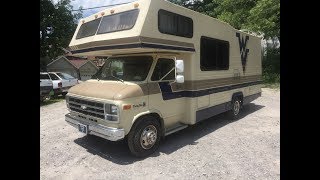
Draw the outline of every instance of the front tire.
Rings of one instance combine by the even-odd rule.
[[[145,116],[138,120],[133,126],[131,130],[128,135],[128,145],[131,152],[134,156],[139,157],[145,157],[155,152],[159,146],[160,142],[161,128],[159,121],[155,118],[151,116]]]

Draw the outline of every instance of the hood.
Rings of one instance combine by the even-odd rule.
[[[124,83],[117,81],[88,80],[70,88],[68,92],[74,94],[82,96],[97,98],[113,100],[119,100],[134,97],[143,96],[146,94],[145,90],[144,85],[140,85],[132,83]]]

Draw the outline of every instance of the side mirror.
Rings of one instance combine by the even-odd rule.
[[[184,76],[182,75],[177,75],[176,78],[176,82],[179,83],[184,83]]]
[[[176,82],[179,83],[184,83],[184,75],[181,74],[184,72],[184,61],[182,60],[177,60],[175,61],[176,71]]]
[[[183,73],[184,71],[184,61],[182,60],[176,60],[176,64],[175,62],[176,66],[176,73]]]

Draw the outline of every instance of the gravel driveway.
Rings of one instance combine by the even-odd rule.
[[[47,179],[164,179],[245,179],[280,179],[280,91],[269,89],[263,89],[262,96],[248,105],[243,110],[243,115],[238,121],[228,121],[223,114],[206,120],[166,137],[154,155],[144,159],[137,159],[131,155],[125,141],[115,142],[110,142],[98,137],[84,135],[66,123],[63,116],[68,112],[64,101],[40,107],[41,118],[40,147],[40,179]]]

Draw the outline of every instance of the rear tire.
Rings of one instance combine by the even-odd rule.
[[[128,135],[128,146],[132,154],[137,157],[145,157],[155,152],[159,146],[160,142],[161,134],[161,127],[159,121],[155,118],[151,116],[144,116],[135,123],[131,129],[131,130]]]
[[[235,97],[232,101],[231,105],[231,109],[228,113],[230,118],[234,120],[238,119],[241,112],[242,104],[242,102],[240,98],[239,97]]]

